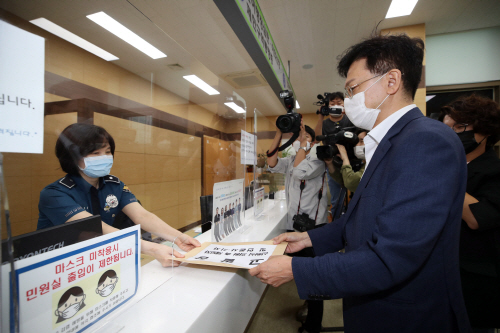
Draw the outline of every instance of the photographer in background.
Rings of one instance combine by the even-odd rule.
[[[280,143],[282,134],[279,128],[268,152],[268,160],[269,170],[274,173],[282,173],[286,175],[285,182],[287,201],[287,207],[286,228],[290,231],[298,230],[303,231],[312,230],[315,226],[327,223],[327,201],[325,180],[326,176],[325,162],[317,159],[316,154],[309,154],[314,143],[315,133],[309,126],[304,126],[301,120],[300,133],[293,145],[297,155],[284,158],[278,158],[277,149]],[[323,313],[323,300],[307,300],[307,316],[302,328],[310,332],[320,332]],[[294,257],[314,257],[314,253],[311,248],[293,254]],[[270,152],[275,152],[270,157]]]
[[[340,153],[343,164],[341,168],[335,168],[332,158],[325,160],[329,174],[336,182],[346,187],[350,192],[355,192],[363,174],[365,169],[365,155],[364,138],[368,132],[363,129],[356,130],[359,141],[354,148],[354,153],[357,158],[363,161],[361,168],[358,171],[354,171],[349,159],[346,149],[343,145],[339,144],[336,145]]]
[[[341,92],[334,92],[329,94],[325,94],[325,99],[323,107],[316,112],[318,115],[318,121],[315,130],[316,136],[323,135],[328,135],[334,133],[339,125],[342,128],[350,127],[354,126],[345,114],[344,109],[344,94]],[[341,185],[337,182],[328,173],[328,184],[331,196],[331,208],[332,218],[341,189]],[[324,114],[327,106],[329,112],[328,116]],[[326,105],[326,100],[328,100],[328,105]]]

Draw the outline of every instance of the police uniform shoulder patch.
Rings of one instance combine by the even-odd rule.
[[[103,180],[106,182],[111,182],[118,183],[119,185],[120,181],[118,178],[118,177],[112,175],[108,175],[104,177],[103,176]]]
[[[60,180],[59,183],[66,187],[70,189],[74,187],[76,185],[74,181],[68,176],[66,176]]]

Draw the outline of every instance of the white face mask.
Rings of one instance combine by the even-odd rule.
[[[363,160],[365,159],[365,147],[364,145],[362,146],[355,146],[354,149],[354,153],[357,158]]]
[[[294,141],[292,145],[292,147],[295,151],[297,154],[300,148],[300,143],[301,145],[300,141]],[[310,142],[307,142],[307,143],[306,147],[308,151],[310,148]]]
[[[388,94],[386,97],[379,105],[376,109],[371,109],[365,106],[365,92],[369,89],[376,83],[382,79],[387,73],[386,73],[377,80],[364,91],[359,93],[355,95],[351,98],[345,98],[344,102],[346,115],[349,119],[355,126],[369,131],[372,130],[374,124],[381,110],[379,108],[385,101],[390,95]]]
[[[338,117],[342,115],[342,111],[344,110],[344,107],[339,105],[332,105],[334,106],[329,106],[330,110],[330,115],[335,116],[333,117]],[[340,109],[340,113],[339,111]]]

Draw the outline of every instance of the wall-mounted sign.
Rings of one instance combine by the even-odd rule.
[[[256,0],[213,0],[251,57],[277,96],[279,95],[279,91],[284,89],[294,91],[289,78],[262,13]]]
[[[214,242],[218,242],[227,237],[236,230],[243,226],[243,221],[244,206],[243,197],[243,179],[229,181],[216,183],[213,188],[213,200],[212,235],[212,239]]]
[[[19,311],[20,332],[54,333],[81,332],[111,313],[127,302],[136,294],[139,282],[140,258],[140,226],[134,226],[129,228],[15,262]],[[2,332],[14,332],[13,315],[10,311],[10,265],[2,265]]]
[[[44,68],[45,64],[44,53],[45,39],[13,26],[0,20],[0,71],[1,75],[0,86],[0,152],[33,153],[43,153],[44,125]]]

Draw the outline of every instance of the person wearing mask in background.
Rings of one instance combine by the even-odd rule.
[[[321,228],[301,233],[286,233],[274,238],[274,244],[288,241],[286,253],[293,253],[312,246],[316,258],[273,256],[265,262],[249,270],[250,274],[275,287],[294,279],[301,299],[343,299],[344,331],[353,333],[380,332],[415,333],[419,332],[460,333],[471,332],[460,283],[459,260],[460,224],[467,177],[466,159],[460,139],[449,127],[423,115],[413,102],[421,79],[424,54],[424,42],[419,38],[411,38],[404,34],[396,35],[376,35],[350,47],[342,56],[337,68],[340,75],[346,77],[345,88],[349,98],[345,100],[346,113],[355,126],[369,131],[364,139],[366,160],[365,172],[345,214],[335,221]]]
[[[296,155],[284,158],[278,158],[277,149],[279,146],[281,138],[281,131],[277,129],[276,135],[268,152],[268,160],[269,170],[274,173],[281,173],[285,174],[285,184],[287,199],[287,206],[286,229],[293,232],[295,227],[294,217],[306,213],[313,224],[312,227],[327,223],[327,217],[326,174],[325,163],[317,158],[315,152],[311,153],[311,149],[314,145],[315,133],[309,126],[301,124],[301,130],[298,138],[293,144]],[[311,332],[320,332],[323,313],[323,300],[309,300],[307,303],[307,316],[303,324],[303,328]],[[314,253],[310,248],[294,254],[294,256],[307,257],[314,257]],[[270,157],[270,152],[275,152]]]
[[[116,215],[122,211],[136,224],[140,224],[142,229],[168,240],[173,241],[181,250],[188,251],[201,245],[197,240],[173,228],[156,216],[143,208],[125,184],[116,177],[109,174],[113,163],[115,143],[112,137],[104,128],[98,126],[78,123],[67,126],[60,135],[56,143],[55,151],[61,167],[67,173],[65,177],[47,186],[40,192],[38,230],[77,220],[94,215],[100,215],[102,220],[102,230],[105,235],[118,230],[112,226]],[[141,252],[153,256],[165,267],[172,265],[177,266],[181,263],[172,259],[185,256],[168,246],[141,240]]]
[[[498,104],[489,99],[473,95],[468,97],[462,97],[442,108],[443,122],[454,130],[462,142],[466,154],[468,174],[466,192],[463,206],[460,245],[460,270],[462,285],[462,289],[469,318],[474,331],[478,333],[493,333],[495,328],[500,328],[500,161],[497,154],[493,148],[500,138],[500,110]]]
[[[351,127],[355,127],[345,114],[344,109],[344,94],[341,92],[334,92],[328,95],[329,104],[328,106],[331,110],[331,112],[325,120],[325,116],[318,112],[318,121],[315,128],[315,132],[316,136],[334,134],[338,125],[342,128]],[[341,185],[332,178],[329,173],[327,175],[331,198],[331,210],[332,218],[341,189]]]
[[[358,144],[354,148],[354,153],[357,158],[363,161],[363,164],[359,170],[355,172],[352,168],[347,153],[346,149],[343,145],[337,144],[343,164],[340,170],[334,167],[332,160],[325,160],[330,176],[338,183],[346,187],[350,192],[355,192],[363,174],[365,169],[365,153],[364,138],[368,132],[363,129],[357,129],[356,132],[359,140]]]

